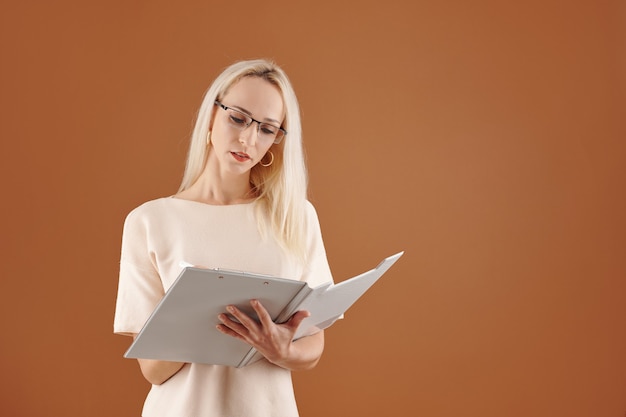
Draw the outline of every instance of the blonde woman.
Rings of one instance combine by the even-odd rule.
[[[179,273],[181,260],[206,267],[240,270],[309,282],[312,286],[332,281],[316,212],[307,199],[307,177],[303,155],[299,106],[293,89],[285,73],[275,64],[266,60],[236,62],[222,72],[205,94],[192,136],[184,177],[177,194],[148,202],[133,210],[124,223],[118,294],[114,324],[115,333],[135,336]],[[323,331],[294,341],[293,335],[308,312],[298,312],[285,324],[273,324],[261,303],[251,300],[252,307],[261,319],[260,324],[231,306],[225,306],[218,328],[221,332],[244,341],[263,353],[264,359],[240,369],[224,366],[139,359],[140,371],[153,386],[144,404],[143,416],[221,416],[298,416],[291,379],[291,371],[310,369],[318,363],[324,347]]]

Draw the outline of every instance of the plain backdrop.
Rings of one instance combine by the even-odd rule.
[[[5,416],[138,416],[148,388],[134,361],[121,358],[130,339],[112,334],[122,224],[126,214],[141,202],[175,193],[181,179],[190,131],[204,92],[221,69],[241,58],[274,58],[289,74],[300,100],[310,179],[310,199],[318,210],[330,263],[337,282],[375,266],[381,258],[404,249],[406,255],[327,334],[326,353],[317,369],[293,375],[302,416],[545,417],[623,417],[626,412],[626,2],[619,0],[441,1],[215,1],[61,0],[3,2],[0,17],[1,261],[0,415]]]

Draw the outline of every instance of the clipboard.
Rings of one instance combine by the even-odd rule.
[[[405,253],[400,252],[384,259],[376,268],[336,284],[326,283],[312,288],[305,282],[230,270],[185,267],[150,316],[124,356],[128,358],[140,358],[231,366],[239,368],[263,358],[253,347],[242,341],[221,333],[216,328],[218,315],[225,312],[226,305],[234,305],[252,317],[257,317],[249,303],[250,299],[258,299],[267,310],[274,322],[281,323],[286,321],[298,310],[307,310],[312,314],[299,325],[294,340],[314,333],[330,326],[338,319]]]

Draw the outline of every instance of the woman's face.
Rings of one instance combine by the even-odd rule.
[[[249,173],[250,169],[260,161],[273,144],[273,140],[268,140],[266,135],[258,135],[259,124],[255,121],[281,127],[285,115],[284,106],[281,94],[278,88],[262,78],[251,76],[243,78],[231,86],[220,102],[224,106],[233,110],[227,110],[216,104],[211,133],[211,142],[212,148],[209,154],[209,163],[218,163],[218,168],[222,173],[241,174]],[[242,127],[241,113],[254,119],[248,127]]]

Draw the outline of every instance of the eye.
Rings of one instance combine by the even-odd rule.
[[[241,113],[231,110],[229,112],[229,120],[234,124],[240,126],[244,126],[248,124],[248,120],[246,116]]]
[[[271,135],[273,136],[277,134],[278,128],[272,125],[266,124],[261,124],[260,126],[261,132],[264,134]]]
[[[246,120],[243,118],[239,117],[236,115],[230,115],[230,120],[235,124],[240,125],[244,125],[246,124]]]

